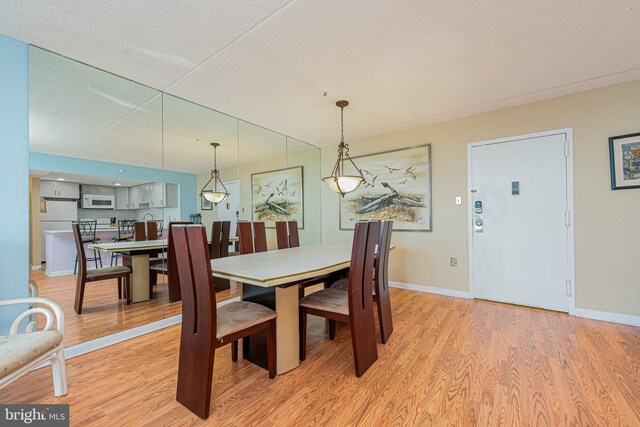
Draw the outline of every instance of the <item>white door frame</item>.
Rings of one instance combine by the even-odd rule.
[[[468,186],[467,198],[468,212],[468,232],[469,270],[469,289],[470,297],[475,299],[474,286],[474,274],[473,263],[474,259],[473,230],[473,212],[472,200],[473,196],[472,191],[473,187],[472,148],[480,146],[541,137],[563,134],[566,136],[567,147],[566,164],[567,205],[569,226],[567,228],[568,246],[567,251],[568,257],[567,261],[568,267],[569,282],[568,286],[570,294],[568,297],[569,301],[569,314],[575,315],[575,269],[574,246],[574,201],[573,162],[573,128],[565,128],[554,130],[534,133],[469,143],[467,147],[467,164]]]

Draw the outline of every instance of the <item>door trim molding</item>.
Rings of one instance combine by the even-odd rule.
[[[467,246],[468,246],[469,298],[475,299],[473,262],[474,258],[473,231],[473,220],[472,191],[473,187],[472,148],[487,145],[503,143],[520,140],[537,138],[564,134],[568,145],[568,152],[565,160],[566,164],[567,207],[566,208],[569,212],[569,225],[567,228],[567,239],[568,243],[567,252],[568,276],[567,280],[570,280],[570,296],[568,296],[568,313],[572,315],[576,315],[575,298],[575,252],[574,242],[575,238],[574,227],[574,191],[573,168],[573,127],[565,128],[488,140],[472,142],[467,144],[467,206],[468,220],[467,224],[468,234]]]

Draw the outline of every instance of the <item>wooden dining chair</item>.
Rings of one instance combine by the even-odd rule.
[[[278,221],[275,223],[276,229],[277,245],[279,249],[291,248],[300,246],[297,221],[293,220],[294,221]]]
[[[268,369],[270,379],[276,376],[276,312],[261,305],[245,301],[233,302],[217,308],[205,228],[200,225],[176,225],[171,228],[173,236],[172,242],[176,257],[182,295],[182,322],[176,400],[200,417],[206,419],[209,415],[213,377],[213,367],[216,349],[259,331],[266,330],[267,336]]]
[[[212,229],[210,245],[210,255],[211,259],[215,259],[227,257],[229,256],[229,246],[230,228],[231,224],[230,221],[214,221],[212,225]],[[214,279],[216,293],[220,291],[230,289],[230,282],[228,279],[216,278]]]
[[[266,227],[264,222],[255,222],[243,221],[237,223],[240,254],[248,254],[267,251]]]
[[[81,314],[86,283],[91,282],[113,279],[117,279],[119,299],[122,299],[122,284],[124,284],[124,297],[129,305],[131,301],[131,269],[126,266],[117,266],[87,270],[87,259],[84,248],[81,231],[79,224],[72,224],[75,244],[78,255],[78,270],[74,308],[77,314]]]
[[[388,278],[388,267],[393,221],[380,221],[380,232],[374,264],[374,269],[373,298],[376,303],[377,307],[381,341],[384,345],[387,342],[393,330],[392,314]],[[333,288],[348,291],[348,279],[341,279],[330,286]]]
[[[329,320],[330,328],[330,340],[335,337],[335,322],[344,322],[350,325],[355,368],[357,377],[361,377],[377,359],[377,353],[372,293],[372,280],[374,265],[375,249],[379,236],[380,224],[376,222],[358,222],[355,228],[352,250],[347,292],[340,289],[330,288],[324,289],[306,296],[300,300],[300,359],[305,360],[306,354],[307,314],[323,317]]]
[[[166,259],[158,260],[151,264],[150,265],[150,295],[153,286],[157,284],[158,275],[162,274],[167,275],[167,279],[169,298],[169,302],[176,302],[181,300],[181,292],[177,268],[175,255],[172,244],[172,227],[175,225],[188,225],[194,223],[187,221],[176,221],[169,223],[167,241],[167,254]]]

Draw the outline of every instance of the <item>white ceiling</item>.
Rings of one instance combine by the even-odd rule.
[[[429,0],[373,1],[307,0],[238,2],[234,0],[183,2],[168,0],[107,0],[99,2],[53,0],[35,5],[33,1],[4,0],[0,28],[3,33],[215,109],[314,144],[335,143],[339,133],[336,100],[346,98],[352,103],[345,112],[347,138],[352,139],[426,124],[640,78],[640,0],[488,1],[458,0]]]

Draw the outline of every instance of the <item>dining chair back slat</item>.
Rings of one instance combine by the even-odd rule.
[[[277,221],[275,224],[277,241],[277,245],[278,249],[285,249],[290,247],[289,242],[289,237],[287,229],[287,223],[284,221]]]
[[[298,225],[297,221],[293,220],[291,221],[287,221],[288,230],[289,238],[289,247],[298,247],[300,246],[298,230]]]
[[[146,225],[144,221],[136,221],[134,225],[134,241],[143,241],[147,240],[146,235]]]
[[[176,225],[169,228],[172,235],[172,247],[175,254],[182,295],[182,324],[176,400],[204,419],[208,416],[210,407],[210,398],[203,399],[202,396],[210,396],[213,378],[212,366],[214,361],[217,320],[215,296],[211,272],[208,246],[204,227],[196,225]]]
[[[348,291],[349,309],[349,316],[354,354],[356,374],[359,378],[377,359],[377,348],[375,334],[375,326],[372,295],[372,287],[375,253],[375,248],[379,238],[380,226],[378,222],[362,222],[356,224],[352,249],[352,254],[349,275],[349,287]]]
[[[264,222],[253,222],[254,240],[254,250],[256,253],[261,252],[267,252],[266,227]]]
[[[382,343],[386,343],[393,331],[392,313],[388,280],[388,267],[392,233],[393,221],[381,221],[379,237],[375,261],[374,277],[375,299],[377,304],[380,330]]]
[[[230,225],[230,221],[214,221],[212,225],[212,230],[210,246],[210,253],[211,259],[215,259],[227,257],[229,256],[229,245]],[[215,291],[219,292],[230,288],[230,282],[228,279],[218,278],[214,278]]]
[[[237,230],[239,241],[239,250],[240,254],[249,254],[254,253],[253,234],[252,223],[247,221],[237,222]]]
[[[180,281],[178,273],[178,268],[175,254],[175,250],[172,244],[173,237],[172,230],[175,225],[189,225],[194,223],[187,221],[178,221],[174,222],[170,222],[168,230],[167,253],[167,258],[166,262],[167,270],[166,269],[169,294],[169,302],[176,302],[182,300]]]
[[[146,224],[146,240],[157,240],[158,238],[158,229],[157,222],[155,221],[147,221]]]
[[[84,245],[81,225],[78,223],[73,223],[72,226],[74,237],[74,243],[76,248],[78,259],[78,275],[82,278],[86,278],[87,264],[87,259]]]

